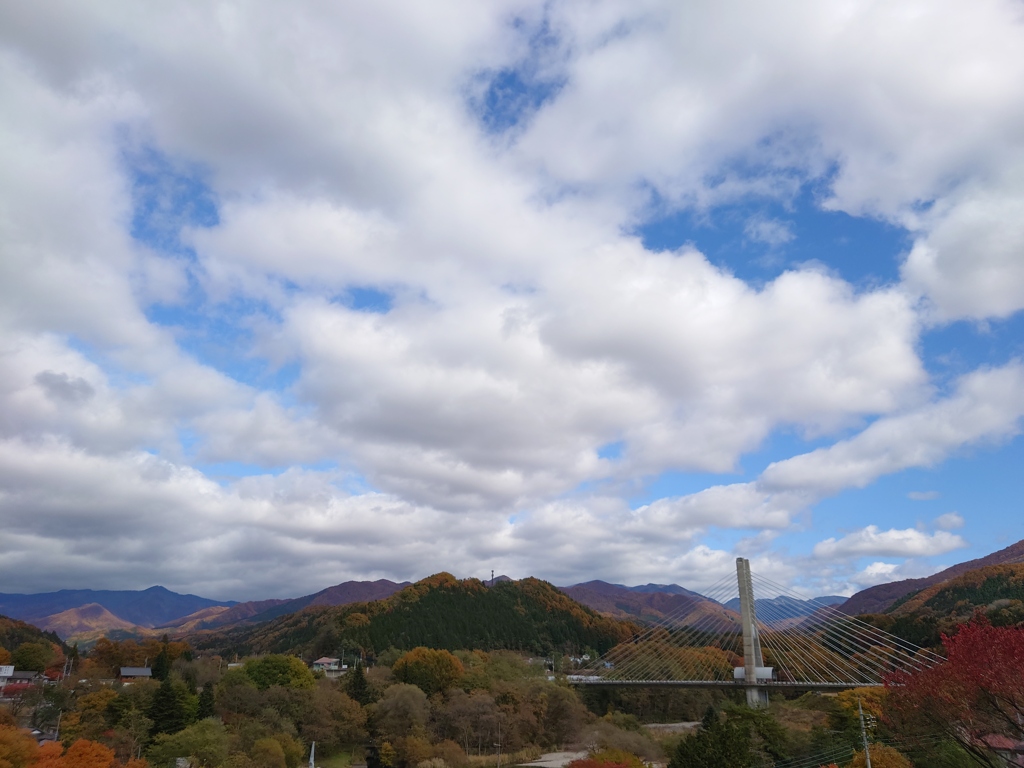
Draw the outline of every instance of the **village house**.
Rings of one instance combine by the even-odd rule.
[[[120,682],[129,682],[137,680],[147,680],[152,678],[152,671],[150,667],[121,667],[119,676]]]
[[[347,668],[347,665],[342,665],[339,659],[336,658],[322,657],[313,662],[312,666],[313,672],[323,672],[327,678],[336,678],[342,675]]]

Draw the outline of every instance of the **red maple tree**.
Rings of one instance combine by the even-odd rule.
[[[955,741],[982,765],[1005,765],[995,751],[1014,750],[1024,739],[1024,629],[992,626],[980,612],[954,635],[941,637],[947,653],[947,661],[916,672],[895,672],[887,678],[886,718],[896,731],[923,744],[937,736]]]

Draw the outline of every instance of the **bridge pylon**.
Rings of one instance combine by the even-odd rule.
[[[758,631],[749,559],[737,558],[736,562],[740,609],[744,658],[743,679],[745,684],[747,705],[753,708],[764,708],[768,706],[768,690],[757,686],[758,679],[771,679],[772,671],[764,666]]]

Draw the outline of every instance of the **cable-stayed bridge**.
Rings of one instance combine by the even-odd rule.
[[[575,685],[713,687],[745,690],[749,706],[765,706],[770,689],[823,690],[882,685],[884,677],[892,671],[924,669],[942,660],[940,656],[841,612],[833,605],[807,600],[783,586],[751,573],[748,559],[738,558],[736,577],[729,575],[703,592],[708,600],[682,606],[649,628],[579,669],[569,680]],[[725,607],[738,602],[738,612]]]

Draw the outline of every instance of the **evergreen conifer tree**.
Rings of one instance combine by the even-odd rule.
[[[170,672],[171,665],[166,642],[153,662],[151,670],[153,679],[163,681],[167,679]]]
[[[347,685],[347,692],[350,697],[361,705],[365,705],[370,703],[370,694],[364,671],[361,663],[357,662],[352,671],[348,676]]]
[[[203,688],[199,696],[197,718],[201,720],[215,715],[215,702],[214,687],[212,683],[207,683]]]
[[[165,678],[154,694],[147,716],[153,721],[152,735],[163,733],[173,734],[183,729],[187,723],[186,703],[173,686],[170,678]]]
[[[754,764],[755,759],[749,730],[741,724],[730,720],[722,722],[713,707],[709,707],[704,716],[701,728],[695,733],[685,738],[678,743],[667,768],[719,768],[726,766],[733,768],[748,768]]]

